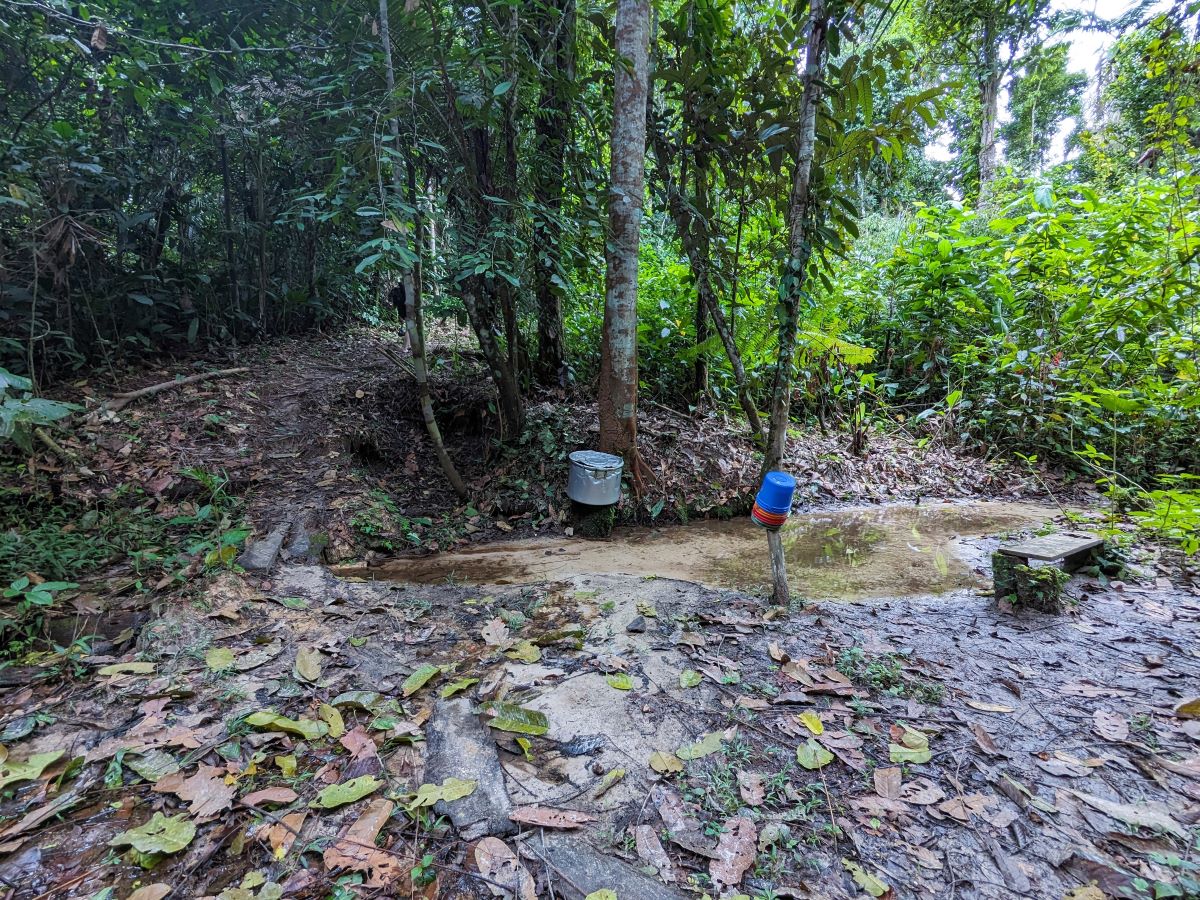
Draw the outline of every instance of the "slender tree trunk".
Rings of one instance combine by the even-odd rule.
[[[615,78],[608,230],[605,307],[598,392],[601,450],[625,455],[636,488],[640,487],[643,465],[637,451],[637,288],[639,232],[643,209],[648,85],[649,0],[617,0],[615,23]]]
[[[995,176],[996,164],[996,139],[1001,76],[998,44],[991,22],[987,21],[984,26],[983,47],[984,70],[980,84],[981,119],[978,158],[979,200],[982,205],[988,199]]]
[[[231,189],[226,140],[223,128],[218,135],[218,145],[223,187],[223,212],[224,238],[230,294],[231,311],[236,314],[240,309],[240,300],[237,269],[235,259],[232,229],[231,196]]]
[[[459,498],[465,500],[468,496],[467,488],[447,453],[434,413],[428,379],[424,341],[421,299],[421,259],[423,251],[422,228],[413,162],[410,155],[405,158],[409,204],[414,208],[413,247],[416,263],[402,275],[401,291],[404,295],[403,311],[424,423],[442,470]],[[379,0],[380,33],[385,63],[385,77],[388,94],[390,128],[394,151],[398,153],[401,145],[399,117],[395,107],[395,78],[390,37],[390,27],[387,0]],[[401,182],[396,156],[391,161],[393,194],[398,201],[401,195]],[[407,234],[408,228],[402,230]]]
[[[811,253],[811,176],[816,144],[816,121],[821,95],[826,53],[829,18],[824,0],[811,0],[796,150],[796,161],[788,207],[789,255],[779,288],[778,313],[778,353],[772,390],[769,434],[763,467],[764,473],[779,468],[785,456],[799,319],[799,308]]]
[[[711,208],[707,177],[707,161],[701,153],[697,152],[693,175],[696,187],[695,196],[697,207],[701,212],[700,220],[693,219],[694,242],[698,245],[697,257],[704,261],[705,279],[711,284],[710,276],[711,244],[709,237],[709,222],[711,218]],[[708,308],[713,305],[711,286],[709,299],[702,297],[697,283],[697,300],[695,312],[696,345],[702,344],[710,337]],[[701,351],[696,354],[693,376],[693,398],[696,403],[707,393],[709,372],[707,352]],[[685,183],[681,177],[681,185]]]
[[[447,452],[434,412],[428,381],[428,370],[423,328],[421,260],[424,253],[424,227],[417,194],[414,167],[410,157],[406,163],[410,205],[414,208],[414,248],[417,258],[411,279],[412,289],[405,297],[405,316],[413,363],[414,375],[417,382],[422,413],[425,426],[443,472],[459,498],[464,501],[468,499],[468,490]]]
[[[562,278],[561,249],[562,232],[558,219],[561,211],[567,149],[571,134],[570,99],[574,77],[575,35],[575,0],[558,0],[550,6],[543,29],[553,35],[547,48],[553,72],[544,78],[540,105],[534,116],[535,138],[534,200],[546,213],[535,217],[533,282],[538,312],[538,351],[535,376],[541,384],[550,385],[561,383],[564,360],[562,325],[561,289],[553,280]]]
[[[266,329],[267,290],[267,266],[266,262],[267,240],[265,178],[262,137],[261,131],[258,137],[256,160],[256,176],[257,180],[256,201],[256,213],[258,232],[258,316],[259,327]]]
[[[761,419],[749,391],[746,373],[731,325],[727,320],[712,287],[708,256],[696,240],[691,210],[672,179],[668,163],[669,158],[662,135],[656,128],[652,133],[657,171],[664,184],[669,212],[688,259],[697,288],[699,302],[708,313],[730,361],[739,401],[755,440],[765,444]]]

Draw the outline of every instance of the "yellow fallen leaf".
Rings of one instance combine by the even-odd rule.
[[[821,735],[824,730],[823,723],[817,714],[810,712],[800,713],[796,718],[802,724],[814,735]]]
[[[1175,716],[1182,718],[1200,718],[1200,698],[1191,698],[1182,702],[1175,707]]]

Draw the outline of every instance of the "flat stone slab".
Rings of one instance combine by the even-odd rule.
[[[619,900],[693,900],[695,896],[669,886],[614,857],[608,855],[595,848],[583,837],[572,834],[551,832],[547,830],[526,840],[521,847],[522,854],[543,863],[553,887],[554,896],[572,900],[582,900],[590,893],[604,889],[612,890]]]
[[[438,700],[426,727],[426,757],[425,782],[439,784],[449,777],[478,782],[472,795],[447,803],[440,801],[434,807],[437,814],[449,816],[463,840],[470,841],[488,835],[503,836],[515,833],[518,827],[508,818],[512,808],[494,740],[467,699]]]
[[[290,523],[278,524],[265,538],[251,542],[237,560],[239,565],[248,572],[268,572],[278,557],[283,544],[290,529]]]
[[[1064,534],[1047,535],[1015,544],[1000,547],[999,552],[1007,556],[1023,559],[1033,559],[1052,562],[1083,553],[1103,544],[1103,540],[1092,535]]]

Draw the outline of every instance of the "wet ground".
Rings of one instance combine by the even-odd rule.
[[[801,597],[840,600],[933,595],[988,584],[983,562],[1003,534],[1040,527],[1060,511],[1034,504],[982,501],[970,503],[898,504],[796,513],[782,531],[791,585]],[[745,517],[731,521],[705,521],[661,528],[618,528],[607,542],[565,538],[500,543],[424,557],[395,559],[373,568],[341,567],[340,574],[419,584],[530,584],[582,573],[660,577],[692,581],[712,587],[752,590],[763,588],[768,567],[765,534]]]
[[[847,511],[813,517],[795,531],[796,567],[864,595],[877,578],[916,586],[911,595],[773,608],[751,592],[716,589],[662,575],[681,563],[680,532],[647,533],[623,543],[646,574],[579,574],[593,558],[580,549],[564,576],[548,583],[497,585],[423,584],[337,578],[321,567],[289,566],[266,579],[224,575],[194,604],[169,604],[132,645],[92,664],[141,662],[143,671],[82,680],[50,694],[29,689],[6,696],[0,727],[22,736],[6,741],[10,760],[63,750],[40,777],[7,787],[0,824],[0,897],[91,897],[110,886],[114,900],[128,900],[136,885],[161,884],[183,897],[249,898],[353,896],[490,898],[477,845],[412,804],[433,761],[425,737],[449,690],[479,706],[496,699],[545,716],[545,726],[520,732],[491,728],[507,802],[592,816],[572,833],[639,886],[618,893],[620,900],[718,895],[713,879],[736,877],[737,891],[753,897],[1054,898],[1073,898],[1185,896],[1196,886],[1200,783],[1200,662],[1200,590],[1146,559],[1120,583],[1078,575],[1068,588],[1074,604],[1069,615],[1007,614],[974,586],[988,533],[1040,522],[1040,510],[937,508]],[[503,843],[520,857],[536,897],[578,898],[614,883],[588,880],[543,842],[552,830],[524,824]],[[160,812],[195,824],[195,838],[147,871],[108,842]],[[310,728],[329,722],[335,706],[345,733],[298,734],[247,719],[270,709]],[[367,772],[378,782],[365,798],[326,808],[320,792]],[[910,581],[891,577],[898,555],[931,556],[941,548],[947,569],[930,560]],[[375,822],[368,856],[346,852],[347,835],[362,835],[364,821]],[[195,780],[189,788],[163,784],[163,766]],[[515,548],[533,568],[551,547]]]

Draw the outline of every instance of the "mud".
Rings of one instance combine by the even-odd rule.
[[[1037,527],[1058,512],[1054,509],[1031,504],[980,501],[968,504],[892,505],[808,513],[794,516],[783,532],[790,581],[797,594],[814,599],[859,600],[886,597],[932,596],[987,584],[982,560],[1003,533]],[[562,578],[574,573],[658,577],[697,582],[709,587],[753,590],[764,587],[768,566],[765,534],[747,519],[728,521],[705,521],[683,526],[617,529],[610,541],[593,541],[571,538],[511,542],[426,557],[392,560],[377,568],[342,567],[338,574],[416,584],[530,584]]]

